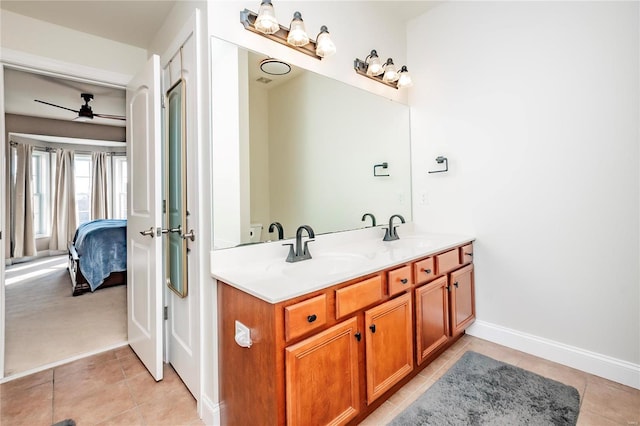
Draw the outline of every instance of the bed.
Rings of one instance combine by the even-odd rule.
[[[69,262],[68,269],[71,277],[73,297],[90,291],[92,292],[100,288],[126,284],[126,220],[106,219],[100,219],[83,223],[77,229],[73,239],[69,246]]]

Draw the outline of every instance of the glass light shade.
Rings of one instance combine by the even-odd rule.
[[[385,64],[383,68],[384,70],[383,81],[387,83],[389,83],[397,81],[399,77],[398,74],[397,70],[391,58],[389,58]]]
[[[273,34],[277,32],[280,28],[280,27],[275,16],[275,12],[270,0],[264,0],[261,4],[254,26],[257,30],[265,34]]]
[[[382,65],[378,56],[372,56],[367,60],[368,66],[367,71],[367,75],[372,76],[376,76],[382,74],[383,70],[383,69]]]
[[[406,66],[403,66],[400,71],[398,80],[397,85],[398,88],[409,87],[413,86],[412,81],[412,80],[409,74],[408,70]]]
[[[320,34],[317,36],[316,45],[316,54],[322,58],[330,56],[336,53],[336,49],[335,44],[331,41],[330,35],[326,26],[322,26]]]
[[[309,38],[306,32],[303,20],[302,20],[300,12],[295,12],[294,17],[291,22],[289,33],[287,38],[287,42],[292,45],[298,47],[304,46],[309,43]]]

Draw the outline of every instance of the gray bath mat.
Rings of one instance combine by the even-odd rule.
[[[468,350],[459,361],[422,395],[388,424],[393,426],[438,425],[576,425],[579,409],[579,393],[575,388],[493,359]]]

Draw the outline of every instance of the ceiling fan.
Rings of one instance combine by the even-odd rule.
[[[110,119],[121,120],[123,121],[127,119],[123,116],[114,115],[108,114],[102,114],[94,113],[89,105],[89,101],[90,101],[94,98],[93,94],[86,93],[82,93],[81,98],[85,100],[85,104],[81,106],[79,110],[76,110],[51,103],[40,100],[35,99],[34,101],[55,107],[68,110],[77,113],[78,117],[73,120],[82,121],[86,121],[91,120],[95,117]]]

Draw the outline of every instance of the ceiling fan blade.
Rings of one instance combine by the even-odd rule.
[[[48,105],[59,108],[71,111],[76,113],[80,112],[78,110],[74,110],[70,108],[65,107],[47,102],[35,99],[34,101]]]
[[[122,116],[113,115],[107,114],[101,114],[93,113],[93,116],[96,117],[104,118],[109,119],[114,119],[119,120],[126,121],[126,118]]]

